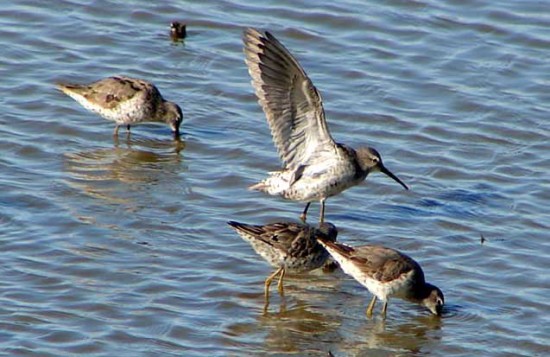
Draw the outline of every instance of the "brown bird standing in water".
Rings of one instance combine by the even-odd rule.
[[[177,137],[183,116],[179,106],[172,102],[164,100],[158,89],[152,84],[144,80],[121,76],[113,76],[85,85],[61,83],[57,85],[57,88],[75,100],[87,109],[96,113],[103,117],[116,123],[114,135],[118,135],[119,126],[126,125],[128,131],[132,125],[146,122],[160,122],[168,124]]]

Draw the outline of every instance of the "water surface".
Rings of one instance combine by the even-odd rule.
[[[548,299],[550,167],[548,106],[550,27],[547,4],[539,1],[478,2],[434,1],[309,1],[252,2],[238,0],[189,2],[106,1],[57,1],[55,8],[35,0],[6,3],[0,11],[1,76],[0,157],[0,352],[6,356],[54,356],[80,354],[104,356],[215,355],[324,355],[330,350],[338,356],[442,355],[447,356],[541,356],[549,353],[550,319]],[[245,189],[280,166],[265,119],[251,89],[240,38],[245,26],[269,29],[295,54],[322,94],[330,127],[336,140],[354,146],[369,144],[380,150],[387,166],[412,188],[408,192],[386,177],[374,174],[363,184],[327,201],[327,218],[340,228],[339,240],[352,244],[379,243],[404,251],[422,263],[428,280],[444,290],[447,306],[443,319],[434,318],[421,308],[391,300],[387,321],[366,319],[364,312],[371,295],[360,285],[340,272],[288,276],[284,300],[274,294],[267,312],[263,310],[263,280],[272,271],[225,223],[228,219],[257,224],[296,219],[304,206]],[[87,111],[55,89],[55,81],[89,82],[119,73],[155,82],[166,98],[182,105],[184,117],[182,141],[172,140],[167,126],[143,125],[114,141],[112,124]],[[169,22],[180,19],[188,24],[188,39],[176,44],[168,36]],[[315,221],[319,206],[311,207],[311,220]]]

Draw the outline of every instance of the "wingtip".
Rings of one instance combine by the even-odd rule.
[[[249,27],[244,29],[243,34],[243,39],[246,43],[253,39],[261,43],[270,42],[280,43],[277,39],[271,32],[267,30],[263,30],[263,31],[255,28]]]
[[[340,255],[346,255],[353,251],[355,249],[354,248],[345,244],[331,241],[326,237],[317,237],[318,242],[320,242],[326,249],[334,252]]]
[[[230,221],[232,220],[226,222],[226,223],[233,228],[237,228],[238,227],[242,224],[241,223],[234,221]]]
[[[252,225],[235,221],[230,221],[232,220],[228,221],[227,220],[227,224],[233,228],[238,232],[242,232],[247,231],[252,227],[253,227]]]
[[[248,43],[253,40],[258,40],[262,35],[262,33],[256,29],[251,27],[247,27],[249,28],[245,28],[243,32],[243,41],[246,43],[244,44]]]
[[[249,240],[252,236],[252,238],[256,238],[261,232],[262,227],[244,223],[242,223],[234,221],[228,221],[227,224],[233,228],[237,234],[241,236],[243,238]]]
[[[267,187],[266,186],[263,182],[258,182],[260,183],[257,183],[248,187],[248,190],[253,191],[265,191],[263,190]]]
[[[316,236],[317,241],[322,244],[326,249],[327,245],[328,247],[332,247],[334,244],[334,243],[329,237],[322,234],[320,234]]]
[[[71,87],[75,88],[73,87],[76,86],[68,83],[57,82],[56,84],[55,82],[55,87],[60,91],[66,94],[69,94],[71,91],[72,93]]]
[[[263,33],[259,30],[255,28],[251,27],[248,27],[244,29],[243,34],[246,35],[250,35],[255,37],[259,35],[261,36],[262,34]]]

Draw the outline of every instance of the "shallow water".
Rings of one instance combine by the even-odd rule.
[[[3,355],[55,356],[77,354],[102,355],[323,355],[330,350],[336,355],[543,356],[550,352],[550,310],[548,301],[550,165],[548,106],[550,27],[547,4],[539,1],[478,2],[434,1],[347,1],[251,2],[238,0],[165,3],[138,1],[57,1],[55,9],[35,0],[6,3],[0,11],[1,77],[0,151],[0,264],[0,350]],[[333,137],[354,147],[366,143],[379,149],[388,167],[413,188],[407,192],[390,179],[374,173],[365,183],[327,201],[327,218],[340,228],[339,240],[352,244],[379,243],[404,251],[422,263],[428,280],[444,290],[447,305],[443,319],[433,318],[420,308],[392,299],[387,320],[364,318],[370,296],[363,287],[340,272],[316,272],[287,278],[285,299],[274,294],[267,312],[263,311],[263,280],[272,271],[225,223],[228,219],[258,224],[297,218],[304,205],[245,190],[280,165],[262,112],[253,94],[242,51],[241,34],[246,25],[270,30],[295,54],[321,92]],[[182,105],[184,116],[182,141],[171,140],[168,126],[136,126],[130,136],[112,140],[112,124],[87,111],[55,89],[55,81],[89,82],[116,73],[152,80],[166,97]],[[188,23],[188,39],[177,44],[168,39],[168,24],[176,18]],[[309,217],[315,222],[319,206],[314,204]]]

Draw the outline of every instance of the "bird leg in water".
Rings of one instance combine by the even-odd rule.
[[[388,302],[387,299],[384,303],[382,310],[382,316],[384,320],[386,317],[386,315]]]
[[[265,295],[266,299],[269,299],[269,288],[271,283],[274,278],[282,272],[284,272],[284,268],[282,267],[281,267],[278,269],[265,280]]]
[[[283,280],[286,271],[283,267],[282,270],[280,274],[278,285],[278,291],[280,295],[284,295]]]
[[[321,203],[320,213],[319,224],[323,224],[324,223],[325,205],[325,199],[322,199],[320,203]]]
[[[376,296],[373,296],[373,297],[367,308],[366,313],[367,317],[370,318],[372,317],[373,309],[375,305],[377,299]]]
[[[300,216],[300,218],[305,224],[307,216],[307,212],[311,203],[312,202],[308,202],[306,205],[305,209],[304,210]]]

